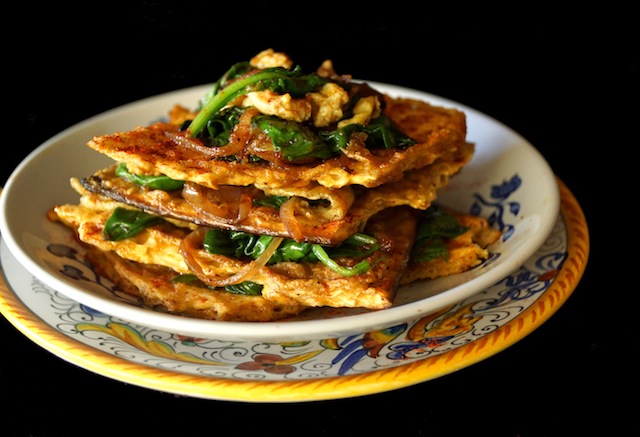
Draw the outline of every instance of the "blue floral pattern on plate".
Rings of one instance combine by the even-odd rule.
[[[188,374],[244,380],[304,380],[358,374],[399,366],[441,354],[479,339],[511,321],[532,305],[550,286],[567,256],[567,233],[563,217],[559,216],[548,239],[523,266],[492,286],[469,298],[419,319],[363,334],[317,340],[276,343],[220,340],[180,335],[135,324],[94,310],[67,297],[33,277],[31,299],[47,299],[49,308],[42,316],[46,323],[79,342],[132,362]],[[72,247],[64,243],[56,242],[48,245],[47,250],[51,258],[48,263],[58,263],[58,271],[70,278],[92,284],[132,305],[142,306],[139,300],[119,290],[108,280],[97,274],[91,265]],[[509,197],[521,184],[520,178],[515,174],[511,179],[493,187],[488,199],[475,193],[470,212],[488,217],[493,225],[504,230],[503,239],[509,239],[513,228],[508,217],[518,215],[519,202],[509,201]]]

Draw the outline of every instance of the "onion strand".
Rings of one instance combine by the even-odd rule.
[[[204,227],[200,227],[182,240],[180,247],[180,251],[186,263],[195,275],[206,284],[213,287],[223,287],[228,285],[239,284],[256,273],[261,267],[265,266],[283,241],[284,237],[274,237],[262,253],[254,260],[247,263],[236,273],[230,276],[224,277],[219,276],[215,277],[206,274],[202,265],[197,258],[196,253],[201,247],[208,228]]]

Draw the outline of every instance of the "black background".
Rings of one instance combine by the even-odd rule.
[[[135,429],[147,429],[146,435],[294,435],[381,435],[424,436],[435,435],[550,436],[579,435],[586,430],[608,429],[607,435],[624,435],[640,429],[636,419],[638,385],[638,293],[632,265],[636,223],[628,211],[636,202],[635,153],[638,146],[640,45],[632,11],[606,6],[562,12],[542,5],[490,9],[457,4],[438,10],[426,3],[420,7],[399,3],[373,7],[370,3],[304,3],[270,2],[242,3],[135,1],[71,7],[52,2],[42,6],[16,5],[17,11],[3,17],[16,27],[2,29],[5,43],[5,124],[1,184],[24,157],[48,138],[80,121],[114,107],[160,93],[215,81],[232,63],[247,59],[268,47],[287,53],[306,70],[313,69],[330,57],[337,71],[359,78],[414,88],[466,104],[510,126],[537,147],[580,203],[589,227],[591,246],[586,272],[570,298],[548,321],[523,340],[484,361],[442,377],[399,390],[350,399],[285,404],[245,403],[185,398],[125,384],[71,365],[31,342],[2,317],[0,327],[3,351],[0,356],[1,425],[11,435],[93,435],[94,431],[128,434]]]

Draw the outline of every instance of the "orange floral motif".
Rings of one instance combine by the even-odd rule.
[[[154,340],[147,340],[136,330],[130,326],[113,322],[105,326],[89,323],[76,324],[76,328],[79,332],[86,331],[99,331],[115,337],[132,346],[140,350],[151,354],[155,356],[167,358],[179,361],[211,365],[216,365],[220,366],[224,363],[201,358],[189,353],[178,352],[171,346],[165,342]]]
[[[281,356],[272,354],[258,354],[253,357],[253,361],[245,362],[238,365],[235,369],[246,370],[261,370],[273,374],[288,374],[295,371],[297,367],[283,363],[283,359]]]
[[[440,321],[436,322],[433,326],[429,327],[429,323],[436,319],[441,315],[447,312],[450,308],[442,310],[423,318],[410,329],[407,335],[408,340],[418,342],[427,340],[432,341],[441,338],[449,338],[454,336],[458,336],[470,331],[475,323],[480,320],[482,316],[475,315],[471,307],[472,303],[462,307],[456,311],[443,317]]]
[[[178,334],[174,334],[174,337],[179,340],[182,344],[186,345],[191,346],[197,345],[198,343],[210,341],[208,339],[204,338],[195,337],[191,336],[187,336]]]
[[[551,270],[540,275],[538,279],[540,281],[546,281],[551,280],[555,278],[559,272],[557,269],[553,269],[555,270]]]

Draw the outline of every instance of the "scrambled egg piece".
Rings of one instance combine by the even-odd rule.
[[[341,119],[343,115],[343,108],[349,101],[348,93],[341,87],[333,83],[327,83],[317,92],[307,94],[305,98],[292,98],[290,94],[278,94],[269,90],[252,92],[247,94],[242,102],[242,106],[253,106],[263,114],[277,116],[283,119],[300,123],[311,118],[315,127],[325,127]],[[368,120],[373,117],[373,111],[370,111],[366,114],[360,114],[352,120]],[[365,105],[357,104],[355,110],[366,111],[361,108]],[[367,100],[376,97],[368,97],[361,100]],[[379,101],[377,110],[379,116]]]
[[[349,97],[347,91],[338,85],[330,82],[324,85],[318,92],[308,93],[305,99],[311,104],[313,123],[315,127],[325,127],[340,120],[343,116],[343,108],[349,101]]]
[[[371,119],[379,117],[381,110],[381,105],[377,96],[368,96],[360,99],[356,104],[353,110],[354,116],[349,119],[342,120],[337,124],[338,128],[341,128],[350,124],[359,124],[366,125],[370,123]]]
[[[311,112],[312,108],[310,103],[303,99],[293,99],[290,94],[278,94],[269,90],[252,92],[247,94],[243,102],[243,106],[253,106],[258,109],[261,113],[268,115],[274,115],[286,120],[301,122],[308,120],[311,116]]]
[[[293,66],[293,61],[287,54],[280,52],[275,52],[271,47],[262,51],[250,59],[249,63],[253,68],[262,69],[280,67],[290,70]]]

